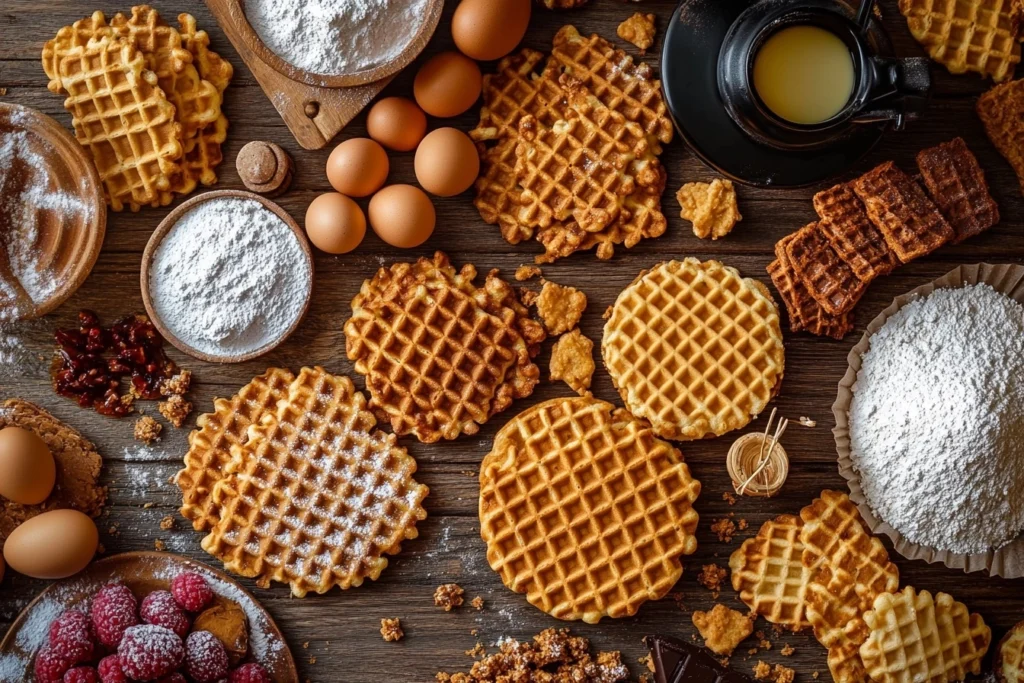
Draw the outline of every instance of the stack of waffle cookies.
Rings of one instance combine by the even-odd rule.
[[[533,237],[544,246],[544,253],[536,258],[538,263],[550,262],[581,250],[596,249],[598,258],[609,259],[618,243],[632,248],[640,239],[661,236],[667,225],[660,203],[667,176],[658,158],[664,144],[672,140],[673,132],[659,84],[648,65],[640,64],[599,36],[583,37],[573,26],[565,26],[556,34],[550,58],[528,49],[500,60],[496,73],[485,76],[480,123],[470,134],[480,146],[481,174],[477,182],[475,205],[486,222],[499,225],[503,237],[513,245]]]
[[[101,11],[62,28],[43,48],[42,63],[52,92],[66,95],[65,108],[70,112],[77,140],[91,152],[112,210],[168,205],[176,195],[190,194],[198,184],[211,185],[217,181],[216,169],[223,159],[221,146],[226,137],[228,122],[221,109],[222,99],[234,71],[229,63],[209,49],[209,35],[196,27],[194,16],[180,13],[178,29],[167,24],[151,6],[133,6],[130,17],[118,12],[109,23]]]
[[[818,641],[828,649],[828,666],[836,683],[909,683],[914,680],[941,683],[963,680],[967,673],[978,673],[992,634],[979,615],[969,614],[966,607],[941,592],[935,599],[926,591],[919,593],[912,587],[899,590],[899,574],[881,542],[869,533],[852,501],[843,492],[825,491],[797,516],[784,515],[765,523],[755,537],[744,542],[730,558],[731,583],[749,609],[771,622],[795,631],[812,628]]]
[[[788,311],[791,330],[841,339],[853,329],[853,309],[873,280],[948,243],[963,241],[986,230],[999,222],[999,209],[991,196],[980,164],[960,137],[921,152],[916,156],[921,183],[889,161],[850,182],[840,184],[814,195],[814,207],[820,219],[778,241],[775,248],[776,258],[767,269]]]
[[[376,419],[366,408],[366,400],[348,378],[331,375],[320,368],[304,368],[298,375],[273,367],[247,385],[232,399],[215,401],[215,412],[201,417],[176,481],[183,494],[182,513],[196,529],[208,532],[201,546],[237,575],[254,578],[261,588],[273,581],[289,584],[294,595],[302,598],[309,592],[324,593],[336,585],[344,589],[360,585],[366,578],[376,580],[388,563],[386,555],[398,553],[402,541],[417,537],[416,524],[427,516],[421,504],[429,490],[415,481],[416,462],[396,440],[376,427]]]

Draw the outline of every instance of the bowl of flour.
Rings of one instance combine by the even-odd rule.
[[[204,193],[180,205],[166,217],[151,237],[144,252],[141,274],[142,295],[147,313],[161,334],[178,349],[198,359],[220,363],[240,362],[261,356],[281,344],[298,327],[308,308],[312,293],[313,265],[311,250],[298,224],[277,204],[251,192],[223,190]]]
[[[1024,304],[1024,266],[982,264],[960,267],[940,279],[899,298],[870,324],[862,340],[849,354],[850,365],[833,408],[840,471],[850,486],[851,496],[873,532],[890,536],[897,551],[906,557],[1009,578],[1024,577]]]
[[[351,87],[379,81],[395,74],[413,61],[426,46],[438,26],[444,0],[244,0],[239,3],[241,12],[232,14],[244,42],[261,60],[292,80],[320,87]]]

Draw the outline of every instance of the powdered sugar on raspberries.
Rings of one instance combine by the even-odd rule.
[[[184,572],[172,579],[171,592],[177,602],[182,608],[191,612],[197,612],[203,609],[213,598],[213,592],[206,580],[200,575],[194,572]]]
[[[116,649],[120,643],[125,632],[129,628],[138,624],[137,611],[137,601],[131,590],[122,584],[109,584],[100,589],[93,599],[91,615],[95,633],[101,644],[111,649]]]
[[[218,638],[208,631],[195,631],[189,635],[185,643],[186,653],[186,671],[191,678],[199,683],[209,683],[220,680],[227,675],[229,662],[225,647]]]
[[[184,661],[185,651],[182,641],[173,631],[163,626],[145,624],[130,627],[125,631],[124,636],[118,648],[118,654],[122,669],[129,678],[145,681],[157,679],[178,669]]]
[[[190,628],[190,620],[180,607],[171,593],[162,589],[151,593],[143,599],[140,609],[140,616],[143,622],[166,627],[170,629],[183,639],[187,636]]]
[[[243,665],[231,672],[228,678],[228,683],[272,683],[269,676],[263,667],[255,663],[252,663]]]
[[[34,665],[34,670],[37,683],[61,683],[65,672],[73,665],[66,655],[56,651],[47,645],[37,654]]]
[[[119,656],[115,654],[106,657],[101,660],[98,666],[98,672],[102,683],[128,683],[128,679],[121,668]]]
[[[94,646],[90,632],[91,628],[91,622],[89,616],[83,612],[76,610],[71,610],[64,613],[50,625],[49,634],[49,642],[52,649],[65,656],[71,664],[86,662],[92,659],[94,651]]]
[[[62,683],[100,683],[97,670],[92,667],[86,666],[80,666],[72,669],[65,673]]]

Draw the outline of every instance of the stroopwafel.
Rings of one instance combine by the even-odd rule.
[[[821,229],[840,258],[849,265],[858,279],[868,283],[878,276],[890,274],[899,264],[899,260],[888,246],[882,234],[870,221],[864,207],[849,183],[841,183],[814,195],[813,202],[815,210],[819,216]]]
[[[975,157],[962,138],[958,137],[951,141],[923,150],[917,154],[917,164],[928,193],[955,230],[958,243],[982,233],[998,223],[1000,219],[998,206],[990,194],[983,170]]]

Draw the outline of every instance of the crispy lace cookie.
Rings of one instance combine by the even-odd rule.
[[[715,179],[710,183],[694,182],[684,184],[677,193],[677,199],[682,207],[681,217],[692,222],[694,234],[699,238],[716,240],[729,234],[737,223],[743,219],[739,210],[734,186],[730,180]]]
[[[764,523],[756,536],[745,541],[730,557],[731,583],[741,599],[754,613],[762,616],[769,622],[797,631],[810,626],[806,613],[808,602],[808,586],[819,567],[807,567],[803,562],[804,546],[801,540],[802,520],[794,515],[782,515]]]
[[[783,252],[768,266],[767,271],[782,299],[787,310],[790,322],[790,328],[792,332],[806,331],[813,335],[829,337],[840,340],[853,330],[853,316],[851,312],[838,316],[833,316],[823,309],[811,296],[805,285],[798,278],[787,256]]]
[[[1001,683],[1024,683],[1024,621],[1016,625],[1003,637],[998,646],[994,663],[994,669],[997,680]]]
[[[15,426],[35,433],[45,442],[54,458],[56,467],[56,476],[54,489],[46,500],[36,505],[23,505],[0,497],[0,545],[15,528],[25,521],[44,512],[57,509],[76,509],[92,517],[98,517],[106,503],[107,489],[98,484],[102,466],[102,458],[93,445],[78,432],[36,405],[20,399],[9,399],[0,406],[0,429]]]
[[[881,232],[871,222],[862,203],[855,193],[850,183],[841,183],[814,195],[813,203],[820,220],[819,225],[829,242],[841,259],[849,265],[858,279],[868,283],[877,277],[891,273],[901,263],[886,242]]]
[[[919,151],[916,160],[925,186],[929,194],[956,232],[955,242],[961,242],[984,232],[999,222],[1000,218],[998,206],[990,194],[983,170],[975,157],[962,138],[958,137],[951,141]]]
[[[995,86],[983,94],[979,99],[976,106],[977,113],[983,124],[987,135],[993,144],[1012,166],[1017,176],[1024,194],[1024,78]]]
[[[176,474],[176,482],[182,493],[181,515],[192,522],[194,530],[205,531],[216,525],[220,518],[219,509],[212,497],[212,490],[233,458],[231,450],[246,444],[249,426],[259,423],[263,416],[276,410],[277,404],[288,397],[288,389],[295,377],[290,371],[278,368],[270,368],[240,389],[231,399],[215,399],[214,412],[201,415],[197,420],[197,428],[189,436],[189,449],[184,457],[184,467]]]
[[[530,395],[539,379],[539,369],[531,360],[545,336],[542,326],[529,318],[526,308],[518,302],[510,286],[492,271],[481,288],[473,284],[477,271],[470,264],[456,272],[444,254],[438,251],[432,260],[422,258],[415,263],[399,263],[380,269],[374,277],[366,281],[352,303],[353,316],[345,323],[347,354],[358,372],[365,376],[372,409],[382,421],[389,421],[397,435],[412,434],[425,443],[457,438],[461,434],[473,434],[493,415],[506,409],[514,399]]]
[[[103,11],[94,11],[90,16],[76,21],[72,24],[59,29],[55,37],[45,43],[42,52],[42,64],[44,72],[49,79],[47,86],[49,90],[55,94],[67,93],[61,81],[60,63],[73,48],[86,46],[91,39],[105,36],[110,37],[116,36],[114,30],[108,23]],[[183,61],[176,64],[183,65]]]
[[[287,399],[249,428],[246,444],[234,447],[234,457],[212,494],[220,509],[220,519],[201,543],[204,550],[221,560],[228,571],[255,579],[258,586],[267,588],[272,580],[288,584],[297,598],[310,592],[323,593],[338,585],[343,589],[361,585],[366,578],[376,580],[388,563],[386,555],[399,553],[401,541],[417,537],[416,523],[426,518],[422,503],[429,489],[415,481],[416,463],[394,436],[380,431],[363,398],[348,378],[330,375],[320,368],[304,368],[289,388]]]
[[[615,618],[633,615],[644,601],[663,598],[683,573],[680,556],[695,552],[698,515],[692,507],[700,492],[700,483],[692,477],[678,449],[656,437],[650,428],[608,403],[591,398],[560,398],[541,403],[514,417],[495,437],[493,447],[481,465],[479,515],[489,563],[511,590],[526,594],[529,602],[555,618],[595,623],[605,616]]]
[[[593,358],[593,342],[581,333],[579,329],[575,328],[558,339],[552,347],[550,363],[550,380],[564,380],[568,386],[582,396],[590,395],[590,388],[593,374],[596,368]]]
[[[1019,0],[900,0],[899,7],[913,36],[926,50],[932,59],[944,65],[952,74],[961,74],[969,71],[992,77],[997,83],[1012,75],[1021,59],[1020,33],[1021,7]]]
[[[657,435],[674,440],[690,440],[721,435],[746,425],[765,408],[778,389],[784,373],[785,357],[778,309],[766,286],[718,262],[689,259],[662,263],[641,275],[618,296],[605,327],[601,355],[627,408],[640,419],[648,420]]]
[[[873,608],[863,618],[871,632],[859,651],[871,680],[881,683],[950,683],[963,680],[970,674],[980,674],[982,661],[991,644],[991,630],[980,615],[969,613],[966,606],[944,593],[938,593],[934,599],[928,591],[917,591],[909,585],[897,594],[883,593],[876,598]]]

